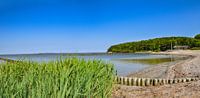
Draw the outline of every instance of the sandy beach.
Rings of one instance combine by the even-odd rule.
[[[170,79],[181,78],[196,77],[200,77],[200,51],[198,50],[179,50],[175,51],[163,52],[155,53],[152,54],[170,54],[177,55],[188,56],[188,59],[176,62],[173,64],[169,64],[165,63],[160,65],[148,68],[145,69],[135,73],[128,75],[128,77],[132,77],[151,78],[161,78]],[[114,91],[113,92],[113,98],[172,98],[176,97],[181,98],[200,98],[200,81],[195,81],[193,82],[181,83],[170,85],[153,86],[145,87],[128,86],[120,85],[116,85],[116,87]]]

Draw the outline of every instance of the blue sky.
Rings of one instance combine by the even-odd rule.
[[[29,53],[70,52],[105,52],[111,45],[130,41],[134,41],[158,37],[171,36],[185,36],[192,37],[196,34],[200,33],[200,0],[0,0],[0,7],[0,54],[12,54]]]

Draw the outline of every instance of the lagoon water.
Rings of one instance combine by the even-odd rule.
[[[168,62],[173,62],[176,60],[184,59],[183,57],[179,57],[171,55],[156,55],[150,54],[132,53],[119,53],[115,54],[99,53],[46,53],[43,54],[27,54],[9,55],[0,55],[0,57],[8,58],[16,60],[30,60],[40,62],[45,62],[58,59],[61,57],[63,58],[70,57],[75,57],[87,59],[99,59],[103,60],[107,62],[110,62],[114,64],[117,71],[118,75],[125,76],[129,74],[130,73],[138,71],[147,67],[156,65],[161,63]]]

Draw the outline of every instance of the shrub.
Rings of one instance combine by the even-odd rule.
[[[198,34],[193,38],[198,39],[200,40],[200,34]]]

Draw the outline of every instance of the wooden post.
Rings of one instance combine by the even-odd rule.
[[[153,86],[157,86],[158,84],[158,80],[157,79],[153,79]]]
[[[141,78],[137,78],[136,86],[141,86]]]
[[[150,85],[150,80],[151,79],[147,78],[145,84],[145,86],[150,86],[151,84]]]
[[[137,78],[134,78],[133,81],[133,86],[137,86]]]
[[[141,86],[145,86],[146,79],[144,78],[142,78],[141,81]]]

